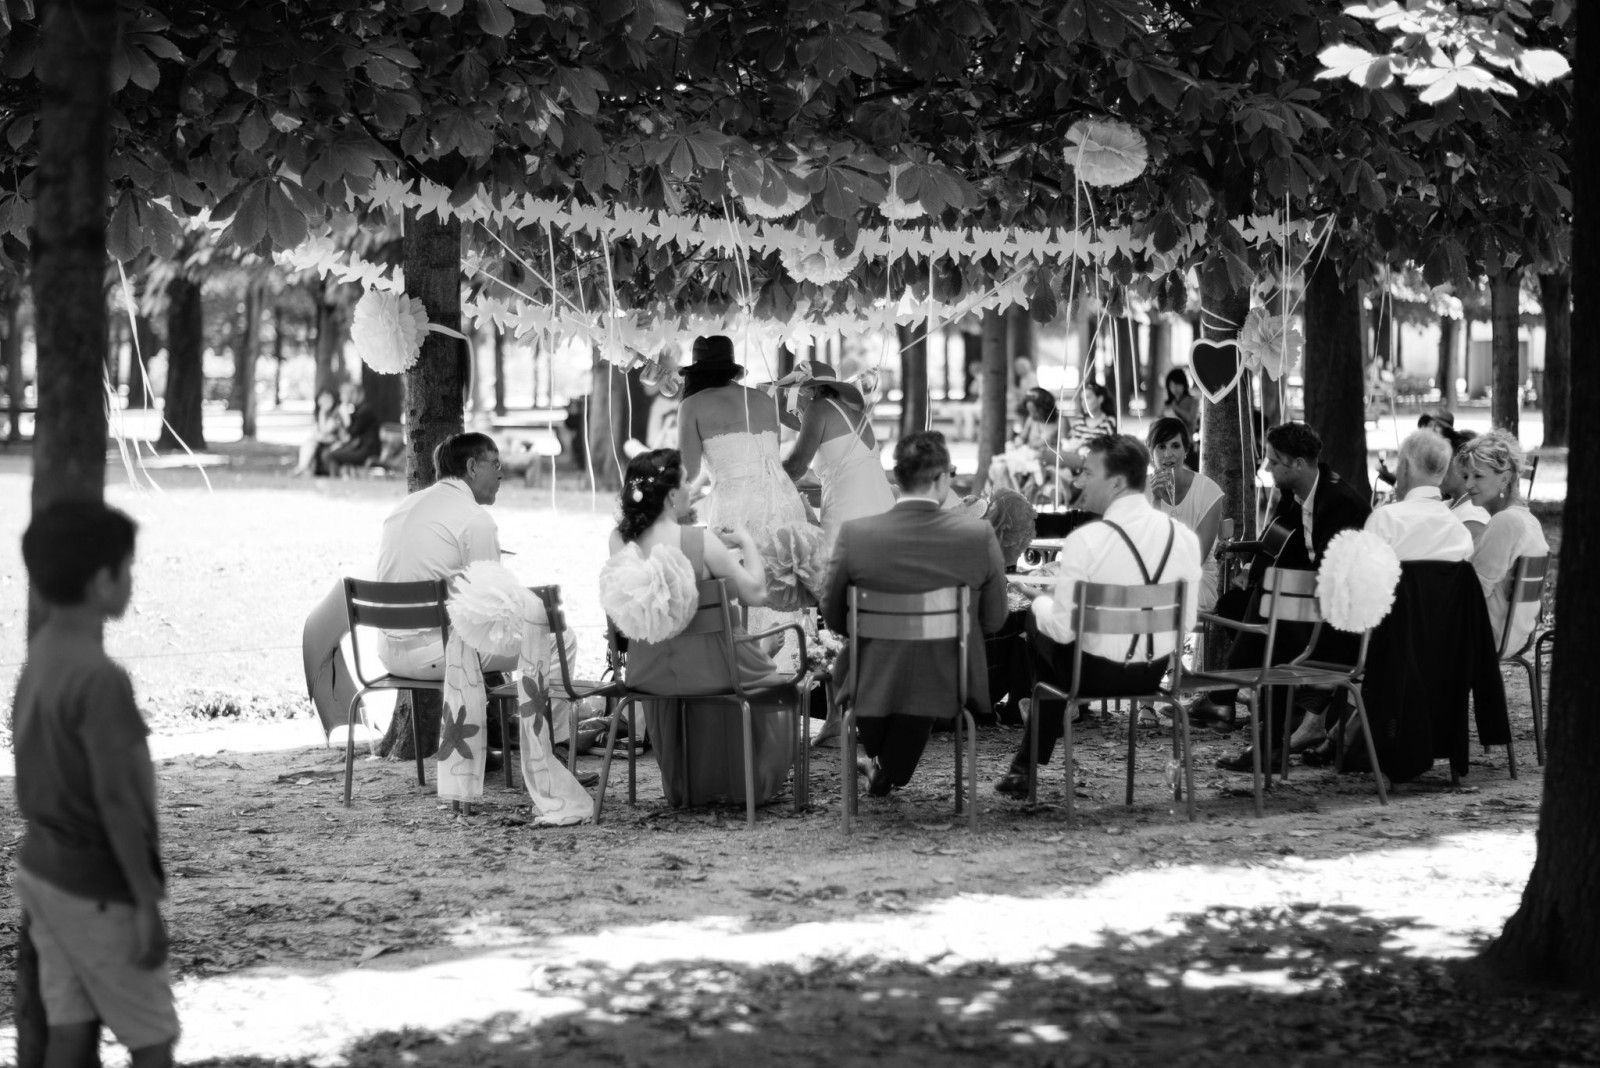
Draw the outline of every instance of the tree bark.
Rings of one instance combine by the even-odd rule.
[[[1365,426],[1365,380],[1361,326],[1361,300],[1359,286],[1341,280],[1331,257],[1324,256],[1307,279],[1305,302],[1305,418],[1323,440],[1322,460],[1363,495],[1370,493]]]
[[[1392,371],[1396,370],[1394,347],[1395,332],[1393,314],[1393,301],[1385,280],[1385,284],[1374,288],[1373,343],[1372,351],[1377,364]]]
[[[278,410],[282,405],[282,375],[284,359],[284,341],[285,333],[283,308],[275,302],[272,315],[273,327],[272,357],[274,365],[273,376],[273,407]]]
[[[1117,418],[1120,426],[1130,409],[1131,400],[1141,390],[1140,369],[1142,361],[1138,340],[1137,324],[1128,316],[1118,316],[1113,321],[1115,353]]]
[[[160,348],[160,339],[152,319],[145,314],[136,314],[134,321],[133,337],[130,347],[127,408],[142,410],[154,406],[154,397],[148,374],[148,365]]]
[[[107,396],[113,397],[117,396],[121,386],[121,350],[125,331],[120,322],[118,313],[112,312],[107,314],[107,342],[103,375],[103,380]]]
[[[36,201],[31,274],[36,337],[38,410],[35,425],[31,498],[34,509],[61,498],[103,498],[108,419],[100,390],[102,361],[107,345],[107,316],[93,310],[104,308],[103,289],[107,260],[105,247],[111,63],[118,36],[118,5],[112,0],[61,0],[41,7],[41,51],[36,64],[40,85]]]
[[[900,356],[901,409],[898,436],[902,438],[911,433],[920,432],[928,427],[928,372],[927,359],[928,345],[926,336],[912,337],[923,328],[921,324],[897,326]]]
[[[1569,379],[1571,363],[1572,329],[1572,272],[1569,268],[1540,275],[1540,287],[1545,326],[1544,372],[1540,400],[1544,421],[1544,447],[1563,447],[1568,444],[1570,429]]]
[[[168,285],[167,344],[167,368],[163,405],[163,426],[156,446],[158,450],[186,449],[199,452],[206,447],[203,429],[204,372],[203,365],[203,315],[200,285],[180,273]]]
[[[493,413],[498,416],[503,416],[507,413],[506,366],[506,331],[497,325],[491,327],[493,335]]]
[[[622,448],[631,431],[627,376],[612,363],[604,359],[597,347],[592,354],[591,392],[588,399],[585,439],[595,484],[600,490],[619,489],[627,461]]]
[[[23,406],[24,392],[22,357],[21,284],[14,279],[0,286],[0,363],[6,371],[8,418],[8,442],[21,441],[21,410]]]
[[[1004,314],[993,309],[983,312],[981,326],[982,366],[979,388],[980,413],[977,467],[972,492],[979,493],[985,488],[991,459],[1004,452],[1008,432],[1007,391],[1011,367],[1008,357],[1007,326]]]
[[[431,331],[427,332],[418,361],[404,375],[404,400],[408,488],[414,492],[435,482],[433,451],[438,444],[462,430],[469,371],[467,344],[458,338]],[[441,220],[436,212],[426,215],[407,210],[403,243],[404,271],[409,291],[424,303],[429,323],[459,332],[461,324],[460,297],[461,225],[459,219]]]
[[[1249,411],[1249,377],[1241,376],[1235,389],[1217,403],[1201,398],[1202,473],[1214,480],[1223,491],[1223,520],[1233,519],[1236,535],[1249,539],[1255,533],[1254,457],[1246,454],[1242,434],[1246,424],[1241,418],[1241,407]],[[1248,291],[1232,287],[1222,255],[1214,255],[1203,264],[1200,273],[1202,304],[1207,313],[1200,316],[1206,338],[1217,341],[1238,338],[1238,325],[1244,322],[1248,309]]]
[[[1557,636],[1554,649],[1546,768],[1534,867],[1518,910],[1480,959],[1498,978],[1600,990],[1600,909],[1595,908],[1594,891],[1600,880],[1600,777],[1593,773],[1594,754],[1600,751],[1600,717],[1593,714],[1593,694],[1600,691],[1600,658],[1592,654],[1600,640],[1600,616],[1592,608],[1600,583],[1600,551],[1582,550],[1600,527],[1600,421],[1583,419],[1570,426],[1569,475],[1562,520],[1563,540],[1556,604]],[[1575,327],[1574,332],[1570,406],[1577,411],[1594,411],[1600,402],[1600,190],[1600,66],[1591,61],[1574,67],[1573,166],[1573,277]],[[1586,4],[1575,7],[1578,36],[1587,45],[1600,39],[1600,5]]]
[[[314,360],[315,365],[313,395],[326,388],[338,389],[337,356],[342,350],[347,326],[342,306],[333,298],[331,287],[325,283],[317,282],[313,284],[316,313]]]
[[[1521,271],[1513,268],[1500,270],[1491,276],[1492,378],[1491,422],[1494,427],[1506,429],[1515,436],[1518,432],[1520,411],[1518,362],[1519,304]]]
[[[253,283],[247,286],[244,302],[244,320],[235,361],[235,381],[233,387],[233,399],[241,413],[242,435],[244,440],[255,441],[257,434],[257,405],[255,383],[259,346],[260,286]]]
[[[1441,405],[1448,410],[1455,406],[1455,353],[1459,331],[1456,320],[1447,315],[1441,314],[1438,319],[1439,341],[1436,379],[1441,397]]]

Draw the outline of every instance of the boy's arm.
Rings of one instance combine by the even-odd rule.
[[[102,825],[135,904],[140,964],[151,968],[166,959],[166,941],[157,906],[164,894],[156,823],[153,773],[143,724],[136,707],[130,681],[122,671],[109,667],[86,679],[85,704],[95,713],[84,718],[79,736],[89,763],[89,778]]]

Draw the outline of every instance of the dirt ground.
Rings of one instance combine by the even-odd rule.
[[[157,754],[183,1064],[513,1065],[551,1056],[579,1065],[856,1064],[1188,1065],[1593,1064],[1600,1060],[1600,1015],[1567,996],[1485,988],[1461,964],[1514,910],[1532,860],[1542,774],[1535,764],[1526,684],[1507,674],[1522,778],[1508,780],[1504,749],[1478,753],[1460,790],[1438,769],[1379,804],[1369,778],[1300,767],[1269,794],[1265,819],[1253,816],[1247,777],[1217,771],[1214,759],[1241,744],[1238,734],[1196,732],[1197,822],[1188,822],[1168,794],[1166,739],[1140,730],[1136,805],[1122,807],[1125,715],[1101,716],[1079,734],[1077,820],[1063,819],[1060,761],[1046,771],[1037,807],[999,798],[991,788],[1023,736],[1001,727],[980,732],[978,829],[953,819],[949,735],[937,736],[911,786],[887,800],[864,798],[855,834],[841,833],[839,752],[821,749],[812,764],[812,809],[796,813],[785,793],[747,831],[741,809],[669,810],[650,756],[641,758],[638,808],[625,804],[625,762],[617,761],[601,826],[535,828],[524,798],[492,776],[481,812],[460,817],[415,785],[409,765],[359,759],[353,807],[340,803],[342,760],[296,703],[298,618],[326,584],[375,548],[375,523],[397,493],[379,485],[295,487],[250,474],[212,494],[178,481],[158,495],[111,494],[135,509],[148,535],[137,615],[108,636],[157,714]],[[535,546],[571,590],[589,589],[606,515],[564,490],[556,523],[539,491],[517,491],[496,507],[510,543]],[[0,963],[9,996],[16,903],[0,888]],[[0,667],[12,666],[19,617],[0,611]],[[8,861],[22,833],[7,789],[0,831]],[[579,626],[594,626],[589,596],[567,598]],[[12,553],[15,516],[0,515],[0,548]],[[10,1008],[0,1019],[0,1063],[10,1055]],[[14,493],[21,479],[0,469],[0,493]],[[197,692],[217,722],[197,727]]]

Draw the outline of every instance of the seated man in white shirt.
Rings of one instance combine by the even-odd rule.
[[[1417,430],[1401,443],[1396,474],[1396,500],[1372,512],[1365,524],[1366,530],[1379,536],[1391,545],[1401,561],[1464,561],[1471,557],[1474,548],[1471,533],[1442,497],[1440,486],[1451,464],[1453,447],[1447,439],[1429,430]]]
[[[1027,625],[1036,678],[1070,690],[1074,655],[1074,594],[1077,581],[1133,586],[1181,581],[1187,586],[1184,631],[1194,627],[1202,568],[1198,538],[1188,527],[1157,511],[1143,494],[1150,458],[1144,445],[1129,435],[1106,435],[1089,440],[1085,461],[1073,480],[1080,493],[1078,507],[1103,514],[1103,521],[1087,523],[1067,536],[1060,552],[1054,593],[1039,595],[1033,602]],[[1171,638],[1150,641],[1126,636],[1092,636],[1084,640],[1078,694],[1087,697],[1117,693],[1148,693],[1158,688],[1172,649]],[[1048,711],[1035,707],[1028,714],[1039,715],[1039,764],[1046,764],[1063,729],[1062,711],[1053,702]],[[1026,797],[1028,749],[1026,740],[1003,778],[996,785],[997,792],[1013,797]]]

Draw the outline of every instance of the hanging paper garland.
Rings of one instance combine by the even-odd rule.
[[[409,370],[419,357],[428,325],[426,311],[421,299],[369,288],[358,301],[352,319],[351,340],[360,359],[377,373],[398,374]]]
[[[1090,186],[1111,188],[1127,184],[1142,175],[1148,161],[1148,149],[1143,135],[1129,124],[1107,119],[1084,119],[1074,123],[1069,129],[1067,139],[1071,146],[1065,152],[1065,159],[1073,167],[1078,181]]]

